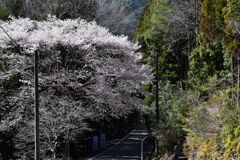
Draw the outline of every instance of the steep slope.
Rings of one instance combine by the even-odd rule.
[[[123,1],[115,0],[98,0],[99,8],[97,12],[97,16],[96,20],[100,25],[108,27],[112,33],[117,34],[124,34],[129,36],[132,37],[133,33],[135,30],[141,16],[143,10],[145,6],[149,0],[127,0]]]
[[[0,0],[0,19],[6,19],[8,14],[18,17],[28,17],[32,19],[41,20],[45,20],[48,14],[56,15],[59,19],[71,18],[75,18],[79,17],[85,19],[89,21],[95,20],[99,24],[110,29],[111,32],[117,35],[121,35],[123,34],[132,37],[133,33],[135,30],[141,15],[143,9],[149,0],[87,0],[30,0]],[[6,12],[6,8],[8,9],[7,13],[2,14],[2,12]]]

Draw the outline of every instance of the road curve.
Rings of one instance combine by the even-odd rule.
[[[115,145],[106,151],[90,159],[91,160],[143,160],[143,140],[148,136],[147,129],[144,127],[138,127],[130,133],[128,135]]]

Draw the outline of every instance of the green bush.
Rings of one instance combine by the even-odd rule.
[[[0,9],[0,20],[7,20],[9,16],[9,12],[6,6],[4,4]]]

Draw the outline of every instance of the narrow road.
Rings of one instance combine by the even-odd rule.
[[[147,136],[147,129],[144,127],[138,127],[130,133],[118,143],[114,146],[108,150],[102,153],[91,159],[92,160],[143,160],[143,141]]]

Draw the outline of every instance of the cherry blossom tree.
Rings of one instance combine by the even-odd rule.
[[[136,52],[139,46],[128,41],[126,37],[113,35],[106,29],[97,25],[93,22],[89,23],[80,19],[69,20],[71,19],[61,20],[54,17],[50,17],[45,21],[36,21],[28,19],[13,19],[7,22],[0,22],[0,57],[1,63],[6,62],[4,71],[0,73],[0,87],[12,77],[19,75],[16,80],[21,84],[5,98],[7,102],[5,106],[10,111],[0,123],[0,131],[6,131],[17,130],[16,142],[16,146],[20,151],[21,158],[27,159],[32,157],[32,149],[28,149],[33,147],[33,92],[34,88],[33,73],[33,53],[38,52],[40,60],[39,72],[40,94],[40,126],[41,154],[45,159],[48,157],[56,158],[57,149],[61,143],[61,139],[68,140],[74,140],[74,137],[88,129],[86,120],[100,120],[107,117],[118,117],[125,116],[135,110],[144,110],[143,99],[143,95],[141,91],[141,85],[150,81],[151,77],[149,68],[140,62],[142,57],[141,53]]]

